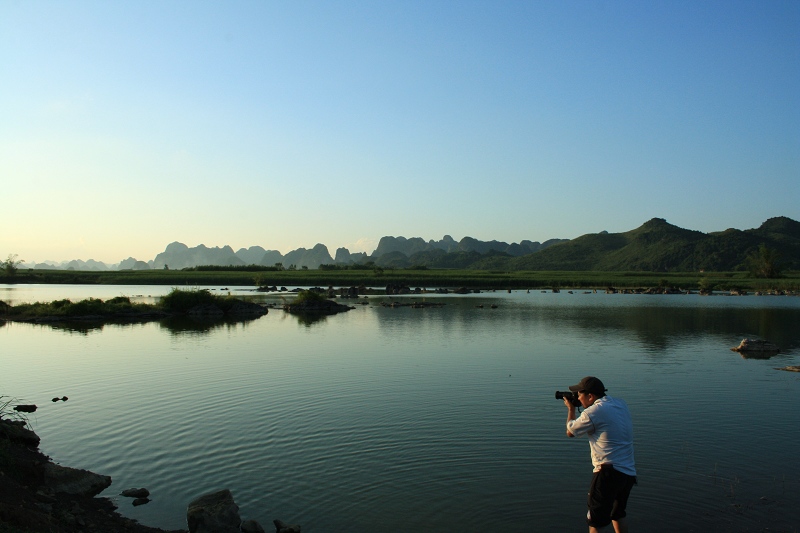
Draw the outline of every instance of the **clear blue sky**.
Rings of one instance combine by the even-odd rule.
[[[258,245],[283,252],[322,243],[370,253],[383,235],[439,239],[444,235],[513,242],[575,237],[596,231],[625,232],[654,217],[703,232],[756,227],[773,215],[800,219],[800,3],[796,1],[399,1],[1,1],[0,6],[0,173],[3,210],[0,259],[14,252],[27,261],[93,259],[114,263],[131,256],[148,261],[173,241],[238,248]]]

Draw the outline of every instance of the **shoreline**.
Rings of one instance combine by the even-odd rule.
[[[254,520],[241,520],[239,508],[228,488],[198,496],[186,506],[187,529],[166,529],[143,525],[136,520],[121,515],[116,504],[108,497],[98,495],[113,484],[112,478],[89,471],[67,467],[55,463],[39,449],[40,437],[28,427],[28,421],[22,415],[11,415],[12,419],[0,417],[0,533],[106,533],[120,531],[131,533],[221,533],[225,532],[264,533],[264,528]],[[149,503],[147,488],[121,490],[120,496],[133,499],[133,506]],[[273,520],[277,533],[300,533],[300,526]],[[5,409],[1,414],[9,415]]]
[[[573,271],[513,271],[434,269],[384,269],[379,271],[347,270],[314,270],[253,272],[243,271],[185,271],[181,270],[137,271],[77,271],[43,270],[20,271],[11,277],[0,272],[0,284],[129,285],[168,285],[174,287],[189,287],[205,285],[252,287],[274,286],[323,287],[383,287],[396,284],[427,288],[440,287],[452,290],[462,287],[492,290],[590,289],[603,290],[607,288],[627,289],[669,287],[682,290],[712,289],[716,291],[741,290],[765,292],[771,290],[800,291],[800,271],[787,271],[781,278],[757,278],[744,271],[724,272]]]
[[[108,498],[95,496],[112,483],[111,478],[83,470],[74,469],[55,464],[50,457],[39,450],[39,436],[27,427],[27,422],[21,419],[15,420],[0,417],[0,532],[39,532],[62,533],[126,531],[132,533],[188,533],[186,529],[170,530],[146,526],[133,519],[125,517],[118,513],[116,505]]]

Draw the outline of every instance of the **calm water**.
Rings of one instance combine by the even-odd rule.
[[[116,499],[122,513],[154,527],[184,528],[186,503],[203,493],[229,487],[244,518],[256,519],[268,529],[275,518],[302,524],[307,532],[484,531],[584,531],[585,497],[591,473],[588,443],[564,437],[565,408],[552,394],[590,373],[600,376],[612,394],[625,398],[633,411],[639,484],[630,498],[629,524],[638,531],[797,531],[797,495],[800,490],[800,461],[796,460],[800,417],[793,403],[800,390],[800,374],[775,370],[800,363],[800,297],[662,296],[519,292],[425,298],[447,304],[440,308],[381,307],[379,296],[351,311],[307,325],[277,309],[256,321],[207,327],[178,322],[76,329],[12,323],[0,324],[0,392],[41,406],[32,420],[45,452],[58,462],[112,476],[114,484],[103,494]],[[0,286],[0,299],[10,302],[127,295],[153,300],[170,289],[161,287]],[[785,352],[769,359],[746,359],[728,349],[749,335],[778,343]],[[138,485],[149,488],[153,502],[136,508],[117,493]],[[244,288],[230,288],[231,293],[255,296]],[[70,401],[51,403],[51,397],[65,395]],[[280,301],[277,297],[258,295],[261,301]]]

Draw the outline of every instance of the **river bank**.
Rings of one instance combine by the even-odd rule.
[[[99,532],[123,531],[133,533],[185,533],[186,530],[166,530],[145,526],[118,513],[115,504],[107,498],[95,497],[111,482],[110,478],[82,470],[71,469],[56,464],[39,450],[39,437],[25,425],[24,420],[11,420],[0,418],[0,532],[56,533]]]
[[[76,271],[38,270],[18,271],[13,277],[0,273],[0,283],[20,284],[146,285],[193,286],[273,286],[323,287],[360,286],[380,288],[390,285],[407,285],[411,287],[455,289],[461,287],[486,290],[521,289],[605,289],[609,287],[623,289],[669,287],[682,290],[698,290],[703,287],[710,290],[785,291],[800,289],[800,272],[785,272],[783,277],[774,279],[752,278],[748,272],[607,272],[585,271],[506,271],[430,269],[386,269],[373,271],[355,270],[294,270],[251,272],[246,271],[158,270],[130,271]]]
[[[241,520],[238,506],[229,490],[225,489],[199,496],[187,504],[186,518],[188,529],[163,529],[146,526],[133,519],[120,515],[114,502],[110,498],[96,496],[112,484],[111,477],[59,465],[39,450],[40,437],[30,429],[24,417],[12,415],[11,419],[0,417],[0,533],[84,533],[88,532],[165,533],[264,533],[265,529],[256,520]],[[143,505],[149,502],[147,489],[124,489],[119,495],[125,498],[135,498],[133,505]],[[299,533],[300,526],[273,520],[277,533]]]

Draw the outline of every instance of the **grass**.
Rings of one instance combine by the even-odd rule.
[[[61,317],[65,318],[94,315],[99,316],[110,316],[139,313],[153,310],[151,305],[140,303],[132,303],[128,297],[120,296],[105,301],[94,298],[73,302],[68,299],[57,300],[46,303],[38,302],[13,306],[5,306],[4,315],[14,318]]]
[[[462,287],[490,289],[603,288],[643,288],[663,286],[664,282],[675,288],[697,290],[701,281],[717,290],[743,289],[748,290],[800,290],[800,271],[786,272],[783,278],[773,279],[752,278],[748,272],[660,272],[536,271],[429,269],[424,270],[410,269],[385,269],[381,271],[357,270],[308,270],[253,272],[238,270],[229,271],[165,270],[88,272],[84,271],[39,270],[19,271],[13,281],[19,283],[108,284],[139,285],[164,285],[192,287],[207,285],[256,286],[256,275],[260,285],[295,286],[354,286],[383,287],[391,283],[425,288],[444,287],[453,288]],[[0,284],[5,281],[0,274]]]
[[[0,395],[0,420],[22,421],[28,424],[28,419],[25,413],[14,410],[13,407],[23,402],[19,399],[3,395]]]
[[[198,305],[215,305],[224,311],[228,310],[236,300],[235,298],[222,296],[212,295],[209,290],[205,289],[197,290],[182,290],[174,287],[172,291],[160,299],[158,306],[165,311],[176,313],[184,313]]]
[[[309,302],[309,303],[326,301],[327,299],[324,295],[318,292],[309,290],[305,290],[297,293],[296,297],[292,303],[294,305]]]

